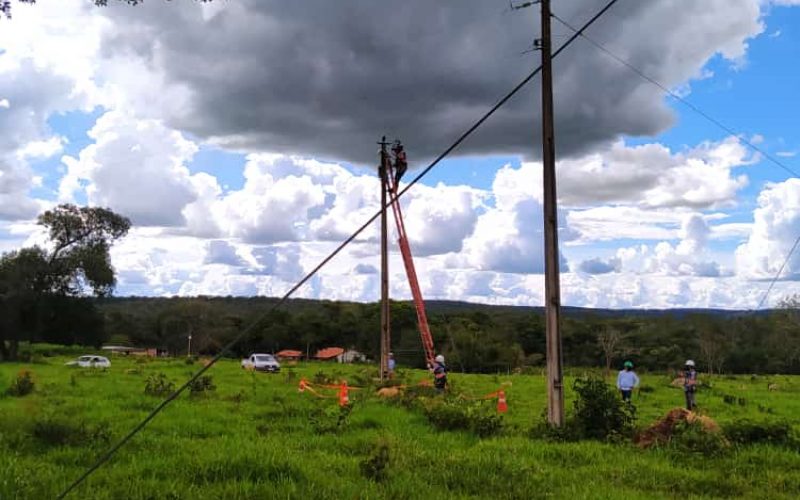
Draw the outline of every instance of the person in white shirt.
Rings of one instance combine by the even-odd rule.
[[[639,386],[639,378],[633,370],[633,363],[630,361],[625,361],[623,370],[619,372],[616,385],[621,394],[623,401],[630,403],[633,389]]]

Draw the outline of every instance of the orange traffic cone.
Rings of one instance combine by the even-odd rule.
[[[349,402],[348,389],[347,382],[342,380],[339,390],[339,405],[342,407],[346,406]]]
[[[505,393],[502,389],[498,392],[497,411],[499,413],[506,413],[508,408],[506,400]]]

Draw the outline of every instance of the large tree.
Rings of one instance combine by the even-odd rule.
[[[126,235],[131,225],[128,219],[104,208],[94,207],[81,207],[65,204],[43,213],[37,223],[47,229],[49,241],[45,247],[36,246],[6,253],[0,256],[0,358],[15,359],[19,340],[44,340],[67,343],[86,341],[100,336],[102,328],[95,307],[84,300],[88,296],[102,297],[111,295],[116,282],[110,259],[109,250],[113,242]]]

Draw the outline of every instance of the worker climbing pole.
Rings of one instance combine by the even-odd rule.
[[[396,225],[398,237],[398,242],[416,311],[418,326],[425,355],[425,359],[428,366],[433,366],[435,354],[433,341],[429,326],[424,303],[416,272],[403,218],[401,206],[398,197],[398,190],[401,179],[408,167],[406,155],[403,145],[400,141],[395,141],[392,146],[391,155],[387,154],[386,148],[388,144],[383,138],[381,153],[381,171],[386,184],[386,188]]]

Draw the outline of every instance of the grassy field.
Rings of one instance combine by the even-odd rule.
[[[200,396],[182,395],[73,494],[74,498],[413,498],[429,497],[482,498],[800,498],[800,456],[793,446],[765,444],[734,446],[713,457],[666,448],[642,450],[629,443],[561,442],[532,438],[529,430],[540,421],[546,398],[543,375],[451,375],[455,393],[478,397],[506,383],[509,407],[501,434],[485,439],[466,431],[437,431],[421,411],[377,398],[372,390],[352,391],[353,406],[348,419],[336,426],[340,414],[335,400],[298,392],[299,378],[347,378],[352,386],[364,382],[365,367],[303,363],[275,375],[244,372],[235,361],[222,361],[210,370],[216,390]],[[0,498],[53,498],[161,400],[144,393],[147,377],[160,373],[181,384],[200,364],[188,365],[182,360],[146,361],[114,358],[108,371],[78,369],[64,366],[65,357],[26,364],[0,363],[0,392],[24,369],[32,370],[36,391],[23,397],[0,396]],[[800,431],[800,377],[718,376],[697,395],[701,410],[724,426],[745,418],[761,422],[784,420]],[[640,374],[645,389],[633,398],[643,427],[682,403],[682,391],[670,386],[671,378],[662,374]],[[408,371],[403,374],[411,383],[427,377],[424,372]],[[567,383],[583,372],[572,370]]]

